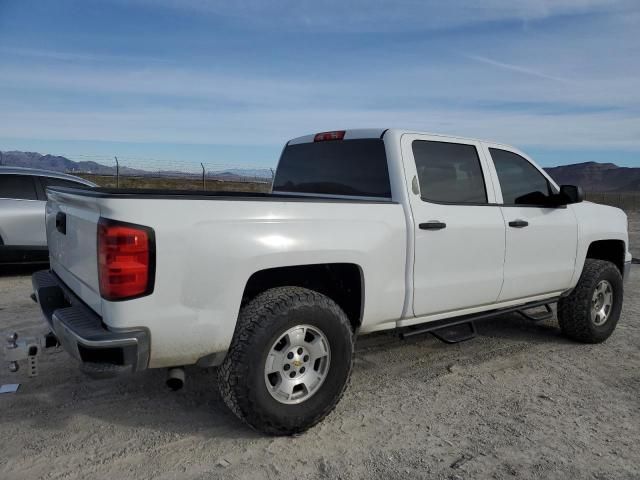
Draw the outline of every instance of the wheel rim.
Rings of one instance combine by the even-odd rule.
[[[284,404],[296,404],[306,401],[317,392],[327,377],[330,363],[330,349],[328,340],[322,331],[317,327],[308,325],[299,325],[289,329],[280,336],[271,347],[266,359],[264,371],[264,376],[267,389],[273,398]]]
[[[595,326],[602,326],[608,320],[611,310],[613,302],[613,290],[611,284],[606,280],[601,280],[596,286],[593,293],[591,307],[591,320]]]

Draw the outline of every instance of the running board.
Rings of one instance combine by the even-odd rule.
[[[456,343],[471,339],[476,335],[476,331],[474,321],[492,318],[512,313],[519,313],[528,318],[539,318],[541,317],[529,315],[522,311],[543,306],[547,309],[547,313],[543,314],[541,319],[549,318],[552,314],[550,304],[556,302],[559,298],[553,298],[544,300],[531,302],[521,305],[466,315],[458,317],[432,321],[415,327],[408,327],[408,330],[400,333],[401,339],[425,333],[431,333],[439,339],[447,343]],[[469,331],[467,334],[449,335],[444,331],[455,327],[467,324]]]
[[[452,344],[461,342],[473,339],[476,335],[476,329],[474,321],[469,322],[452,326],[444,327],[429,332],[438,339],[445,343]]]
[[[526,319],[533,322],[538,322],[542,321],[547,320],[553,317],[553,312],[549,303],[544,305],[546,312],[538,314],[529,314],[525,312],[525,309],[518,310],[518,313]]]
[[[400,335],[402,339],[409,337],[426,333],[430,333],[440,340],[446,343],[457,343],[475,338],[476,332],[474,321],[460,317],[459,319],[449,319],[438,321],[430,322],[422,326],[417,327],[401,333]],[[460,331],[461,326],[465,327]]]

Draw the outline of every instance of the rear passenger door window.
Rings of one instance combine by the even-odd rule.
[[[542,173],[527,160],[518,154],[508,151],[495,148],[489,149],[497,173],[503,198],[503,204],[508,205],[532,205],[543,206],[548,204],[553,191],[550,183]]]
[[[33,177],[28,175],[21,175],[5,174],[0,176],[0,198],[16,199],[23,200],[37,200],[36,188]]]
[[[474,145],[422,140],[416,140],[411,143],[416,166],[421,196],[424,201],[437,203],[456,204],[487,204],[487,196],[483,174],[477,150]]]

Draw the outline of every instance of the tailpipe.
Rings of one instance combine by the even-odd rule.
[[[174,367],[169,369],[168,370],[168,377],[166,381],[166,385],[173,391],[179,390],[184,387],[185,377],[185,372],[183,367]]]

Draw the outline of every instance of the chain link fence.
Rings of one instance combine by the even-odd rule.
[[[215,163],[210,162],[171,161],[146,158],[126,157],[115,157],[111,158],[99,156],[78,155],[69,157],[75,164],[73,168],[65,169],[67,173],[87,179],[103,187],[159,189],[227,191],[270,192],[275,170],[266,167]]]

